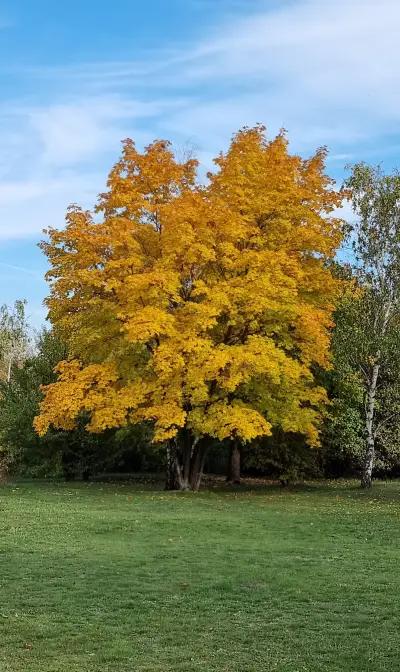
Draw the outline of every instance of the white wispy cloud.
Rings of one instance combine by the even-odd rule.
[[[263,11],[244,19],[226,24],[192,50],[179,73],[180,82],[193,87],[195,82],[222,87],[222,93],[214,95],[212,101],[204,100],[190,109],[179,113],[174,121],[181,129],[185,119],[190,132],[197,127],[199,134],[231,123],[234,129],[238,123],[253,123],[255,118],[272,126],[283,126],[300,139],[301,149],[312,143],[356,143],[395,129],[400,119],[400,85],[398,27],[400,23],[400,4],[396,0],[306,0],[302,2],[282,3],[274,11]]]
[[[3,121],[0,133],[0,143],[3,149],[0,159],[0,239],[21,238],[40,234],[43,228],[50,226],[62,227],[66,208],[72,202],[80,203],[84,207],[91,207],[96,199],[97,193],[103,189],[108,170],[118,155],[121,140],[132,134],[140,144],[146,144],[152,140],[152,132],[142,126],[143,120],[151,126],[151,120],[180,106],[179,100],[155,100],[150,103],[121,96],[109,95],[91,97],[71,95],[68,101],[23,106],[13,103],[0,110],[0,117]]]
[[[107,173],[71,172],[65,171],[55,176],[50,171],[39,176],[21,180],[7,181],[0,183],[0,240],[28,238],[34,236],[40,239],[43,228],[54,227],[59,227],[63,225],[66,208],[70,203],[79,202],[84,208],[90,208],[93,204],[99,189],[99,184],[103,184]]]
[[[99,96],[74,100],[69,103],[56,104],[30,111],[27,117],[32,132],[36,133],[42,148],[41,160],[47,164],[64,166],[86,161],[100,152],[104,154],[111,150],[117,151],[120,140],[135,127],[138,121],[145,119],[149,121],[171,107],[176,107],[177,103],[165,101],[161,102],[156,100],[151,103],[124,98],[120,96]],[[139,141],[147,138],[147,134],[138,130]]]
[[[217,25],[194,43],[164,45],[161,50],[137,55],[135,60],[84,63],[70,67],[50,66],[31,69],[23,74],[38,82],[38,90],[44,92],[28,99],[5,102],[0,108],[0,239],[39,235],[42,226],[61,225],[66,207],[71,200],[88,206],[103,187],[107,169],[119,154],[119,140],[128,135],[144,145],[154,137],[172,137],[179,145],[188,141],[195,146],[205,165],[226,144],[232,132],[243,125],[265,122],[272,134],[282,127],[287,128],[295,150],[308,153],[320,144],[329,144],[333,149],[330,165],[335,169],[368,151],[377,157],[377,148],[390,152],[390,134],[396,134],[400,120],[400,87],[398,27],[400,23],[400,4],[396,0],[289,0],[273,2],[239,2],[240,12]]]

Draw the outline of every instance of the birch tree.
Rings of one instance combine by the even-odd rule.
[[[393,402],[387,410],[381,404],[379,408],[379,423],[377,417],[379,398],[384,399],[382,387],[389,380],[393,381],[393,390],[397,390],[396,379],[400,369],[396,364],[400,350],[399,328],[400,324],[400,175],[396,173],[387,176],[380,167],[373,167],[361,163],[354,166],[346,185],[351,191],[353,209],[356,216],[356,222],[351,228],[351,236],[354,253],[354,276],[356,281],[352,295],[347,297],[336,328],[338,333],[335,341],[341,343],[342,358],[358,371],[364,390],[365,451],[362,467],[361,486],[371,487],[375,456],[375,445],[379,433],[383,434],[386,426],[396,421],[398,404]]]
[[[5,380],[9,383],[11,379],[12,370],[13,366],[20,366],[28,355],[30,345],[29,341],[28,328],[25,312],[26,302],[21,300],[17,300],[11,309],[6,305],[1,306],[0,311],[0,380]]]

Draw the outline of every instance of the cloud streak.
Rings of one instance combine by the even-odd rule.
[[[26,274],[36,278],[42,278],[42,274],[37,271],[33,270],[29,268],[12,264],[5,263],[0,261],[0,267],[4,269],[12,271],[17,271],[15,272]]]

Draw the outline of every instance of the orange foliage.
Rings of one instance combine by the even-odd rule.
[[[237,132],[227,153],[215,159],[217,169],[205,187],[196,183],[196,161],[177,162],[168,143],[157,140],[141,154],[130,139],[124,143],[122,158],[110,172],[107,191],[98,198],[97,216],[73,206],[68,212],[66,229],[48,231],[48,242],[41,244],[52,266],[48,276],[51,292],[47,302],[52,323],[68,344],[71,360],[60,363],[58,381],[46,387],[40,413],[34,424],[41,435],[51,426],[70,428],[83,411],[91,417],[88,429],[93,432],[147,420],[154,421],[156,441],[168,439],[186,425],[196,436],[237,437],[244,442],[270,433],[272,425],[303,433],[314,445],[318,440],[318,423],[327,394],[314,383],[312,365],[329,366],[329,334],[337,285],[326,264],[334,256],[342,237],[342,222],[331,215],[342,199],[324,172],[325,150],[320,150],[308,160],[290,154],[284,133],[268,142],[262,126]]]

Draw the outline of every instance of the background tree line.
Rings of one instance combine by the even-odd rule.
[[[41,387],[55,380],[54,367],[66,355],[65,347],[53,333],[45,330],[33,339],[26,323],[23,341],[26,348],[24,356],[12,365],[10,380],[2,376],[0,406],[1,466],[3,474],[18,475],[25,477],[82,479],[109,474],[130,474],[136,472],[163,473],[167,467],[165,453],[159,445],[152,444],[151,426],[143,425],[96,434],[85,432],[84,420],[78,428],[68,431],[50,431],[42,438],[33,430],[33,421],[38,412],[42,396]],[[365,449],[365,431],[364,390],[362,381],[357,373],[341,355],[341,346],[346,349],[346,343],[339,342],[339,334],[334,333],[334,347],[338,349],[335,367],[324,376],[331,403],[322,428],[321,446],[311,449],[301,435],[275,430],[273,435],[241,447],[235,460],[234,450],[228,442],[215,444],[206,465],[206,471],[224,475],[232,482],[240,482],[240,475],[260,476],[279,480],[285,483],[309,478],[359,477],[362,472]],[[382,382],[377,414],[378,418],[388,418],[386,425],[381,427],[376,444],[375,474],[381,477],[400,476],[400,436],[397,416],[400,411],[398,396],[400,391],[395,359],[392,365],[387,388]],[[346,324],[354,309],[347,296],[340,318]]]
[[[236,133],[226,155],[220,155],[207,186],[196,183],[196,161],[177,162],[168,143],[156,141],[141,154],[129,140],[96,207],[101,221],[76,207],[69,211],[65,230],[50,230],[43,248],[50,261],[48,309],[52,328],[30,339],[23,302],[2,309],[0,329],[1,365],[0,427],[2,471],[34,476],[92,477],[105,472],[166,471],[168,488],[198,489],[203,471],[225,473],[229,481],[239,482],[241,472],[279,478],[284,483],[303,478],[359,475],[363,486],[370,487],[373,473],[397,475],[400,466],[398,321],[399,315],[399,177],[362,164],[354,166],[341,192],[324,173],[325,149],[306,160],[290,155],[284,134],[268,142],[262,126]],[[333,214],[344,197],[352,200],[356,223],[347,225]],[[339,264],[336,254],[345,240],[353,248],[351,263]]]

